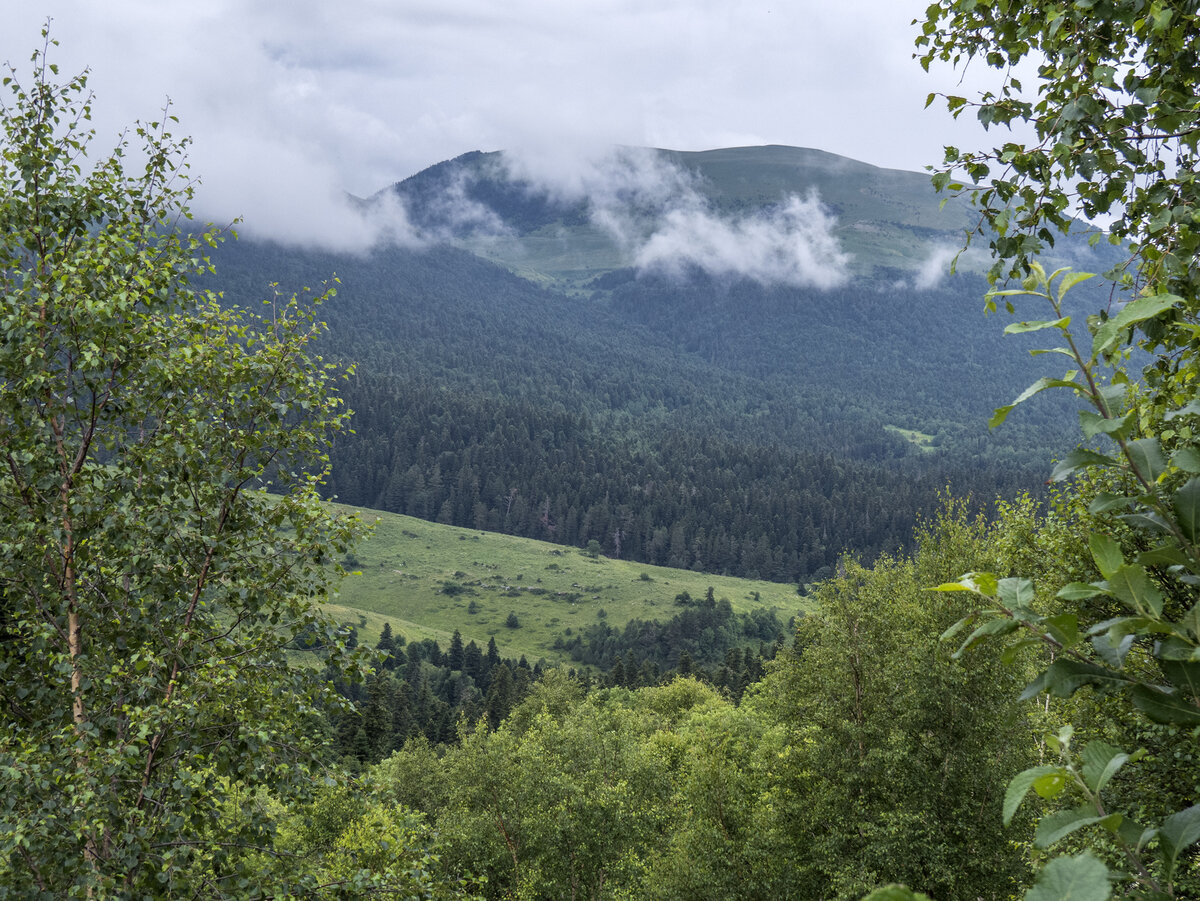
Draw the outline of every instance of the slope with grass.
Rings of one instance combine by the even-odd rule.
[[[343,582],[334,613],[359,630],[360,640],[373,644],[386,621],[409,641],[432,638],[445,648],[455,629],[484,648],[493,637],[502,656],[568,663],[568,655],[554,647],[556,638],[575,633],[600,619],[617,628],[635,618],[665,621],[680,612],[675,597],[685,592],[694,598],[703,598],[710,586],[716,598],[728,600],[736,613],[773,608],[782,622],[810,607],[794,585],[751,580],[648,565],[523,538],[432,523],[410,517],[364,509],[357,511],[368,521],[375,521],[374,531],[345,562],[352,571]],[[510,613],[516,615],[517,627],[507,625]]]

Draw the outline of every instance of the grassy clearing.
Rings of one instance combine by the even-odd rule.
[[[907,441],[921,450],[925,452],[931,452],[936,449],[933,444],[934,436],[929,434],[914,430],[906,429],[891,425],[885,425],[884,428],[899,435]]]
[[[566,660],[552,645],[557,636],[603,619],[615,628],[635,618],[667,620],[679,611],[674,598],[683,591],[701,598],[711,585],[717,598],[727,598],[736,611],[773,607],[782,621],[809,606],[793,585],[743,579],[658,567],[600,556],[593,559],[580,550],[527,539],[442,525],[394,514],[359,509],[365,520],[376,522],[374,533],[361,543],[348,567],[356,571],[346,578],[331,611],[342,620],[358,626],[361,639],[372,644],[385,621],[408,639],[435,638],[445,647],[455,629],[484,648],[493,636],[503,656],[525,655],[530,662]],[[515,613],[520,624],[516,629],[505,625],[510,613]]]

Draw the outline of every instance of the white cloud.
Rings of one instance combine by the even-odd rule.
[[[846,267],[850,260],[831,231],[834,221],[822,207],[815,193],[803,198],[792,195],[779,207],[769,213],[736,219],[723,219],[700,207],[674,210],[668,213],[659,227],[635,255],[639,268],[679,273],[690,267],[698,268],[712,275],[744,277],[762,283],[829,289],[845,283],[848,278]]]
[[[913,279],[915,288],[922,290],[934,288],[950,273],[950,267],[952,263],[962,250],[961,246],[937,245],[930,249],[928,256],[921,264]]]
[[[569,153],[545,151],[506,155],[511,176],[531,181],[535,188],[565,201],[588,199],[593,223],[606,231],[628,255],[631,264],[643,270],[655,270],[677,275],[694,268],[718,276],[746,277],[761,283],[830,288],[846,282],[849,259],[832,232],[834,221],[814,193],[804,198],[789,196],[768,213],[726,218],[709,207],[697,176],[652,150],[618,147],[603,156],[573,156]]]
[[[203,5],[142,0],[33,0],[9,5],[0,34],[0,60],[25,63],[47,14],[62,45],[55,53],[65,73],[92,66],[99,134],[112,135],[134,119],[154,117],[168,95],[194,143],[195,170],[205,179],[197,211],[221,222],[244,214],[248,228],[281,229],[280,236],[322,240],[347,228],[330,202],[344,191],[364,196],[434,163],[473,149],[652,146],[699,150],[724,146],[774,143],[816,147],[878,164],[915,169],[941,158],[941,143],[971,146],[976,127],[921,108],[928,90],[953,89],[958,77],[926,77],[911,59],[913,28],[925,5],[921,0],[855,0],[759,4],[736,0],[511,0],[346,0],[337,4],[307,0],[207,0]],[[282,215],[270,211],[265,187],[277,188]]]

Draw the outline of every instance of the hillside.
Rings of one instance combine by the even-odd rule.
[[[561,641],[599,622],[620,630],[634,619],[667,621],[685,609],[676,599],[684,593],[698,600],[711,588],[716,598],[728,600],[734,612],[773,611],[782,624],[809,606],[793,586],[654,566],[598,555],[534,540],[431,523],[404,516],[361,509],[360,514],[375,526],[348,562],[354,569],[342,583],[335,611],[340,619],[357,627],[363,640],[373,643],[386,622],[410,642],[434,638],[444,649],[457,629],[465,642],[475,641],[482,648],[493,638],[503,657],[571,663]],[[509,614],[516,614],[519,627],[505,625]]]
[[[825,285],[805,254],[841,228],[891,241],[918,235],[937,199],[920,175],[884,171],[792,148],[752,148],[677,156],[697,169],[665,162],[662,152],[637,154],[619,185],[594,176],[588,197],[538,190],[503,173],[496,155],[470,154],[405,181],[410,219],[440,237],[417,248],[381,247],[364,254],[337,254],[251,243],[227,244],[215,255],[219,286],[230,301],[253,303],[273,281],[288,290],[338,275],[340,292],[321,312],[330,329],[323,352],[358,368],[342,392],[355,414],[354,431],[334,447],[331,492],[345,502],[469,528],[520,535],[576,547],[598,540],[605,553],[647,563],[782,581],[807,581],[826,574],[847,549],[869,558],[906,547],[918,517],[947,488],[981,502],[1043,484],[1047,460],[1067,445],[1075,414],[1063,398],[1022,408],[996,433],[984,425],[992,408],[1011,399],[1042,371],[1021,349],[1033,343],[1001,336],[1003,324],[980,316],[985,281],[969,273],[922,282],[908,270],[878,262],[867,275],[843,265]],[[473,241],[495,248],[550,234],[585,262],[569,280],[540,270],[527,279],[468,250]],[[596,209],[626,228],[627,249],[655,262],[639,267],[614,258],[606,263],[571,236],[596,226]],[[686,254],[667,265],[668,236],[726,240],[743,255],[721,272]],[[838,219],[803,202],[780,213],[777,190],[802,196],[814,177],[843,211]],[[862,242],[830,245],[845,257],[876,259]]]
[[[597,277],[638,264],[638,251],[664,233],[671,218],[704,216],[705,225],[742,230],[765,224],[776,225],[791,201],[814,199],[831,219],[829,232],[847,257],[846,270],[856,278],[892,282],[902,278],[932,280],[935,269],[943,270],[978,217],[964,199],[935,193],[927,174],[882,168],[819,150],[782,146],[728,148],[697,152],[620,148],[587,161],[571,180],[553,177],[504,152],[470,153],[425,169],[375,196],[370,202],[400,199],[420,232],[452,242],[534,281],[564,290],[594,291]],[[1059,260],[1074,263],[1095,256],[1083,240],[1058,247]],[[983,256],[973,255],[962,262],[964,269],[981,269]],[[815,211],[804,209],[804,220],[812,221]]]

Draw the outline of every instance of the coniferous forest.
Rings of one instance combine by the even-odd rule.
[[[1102,901],[1200,898],[1200,181],[1200,10],[1185,0],[1097,2],[934,0],[920,22],[919,65],[994,67],[1002,86],[984,95],[928,98],[995,127],[998,147],[949,148],[929,187],[967,216],[969,241],[990,251],[990,267],[919,287],[911,271],[862,261],[819,286],[613,264],[523,278],[497,248],[530,249],[590,226],[587,206],[554,204],[511,179],[459,177],[492,158],[471,153],[390,188],[432,229],[446,183],[492,203],[511,223],[493,244],[449,227],[442,244],[348,256],[244,242],[189,224],[194,188],[172,117],[137,125],[108,147],[94,135],[88,74],[60,74],[48,23],[31,63],[4,78],[0,197],[0,899],[793,899]],[[371,524],[333,499],[434,521],[554,541],[555,570],[569,546],[597,574],[605,557],[799,583],[807,607],[791,616],[747,598],[679,591],[653,615],[563,629],[557,666],[501,652],[502,644],[398,619],[367,631],[365,612],[335,605]],[[658,155],[682,165],[734,166],[743,181],[713,181],[713,205],[752,206],[747,160],[815,158],[780,147]],[[858,252],[912,247],[913,223],[873,224]],[[831,192],[836,213],[857,216],[855,194]],[[502,591],[547,593],[523,573]],[[467,587],[442,579],[448,610]],[[522,628],[515,607],[491,634]]]

